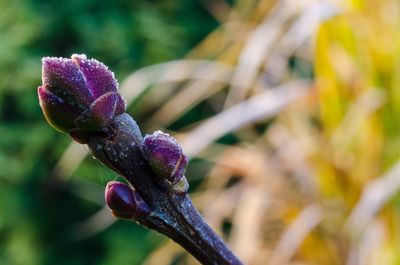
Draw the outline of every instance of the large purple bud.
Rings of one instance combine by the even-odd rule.
[[[124,100],[117,91],[118,85],[113,73],[102,63],[94,59],[87,59],[85,55],[79,55],[73,54],[70,59],[51,57],[44,57],[42,60],[42,86],[39,86],[38,93],[41,108],[48,123],[61,132],[66,132],[72,134],[82,132],[91,132],[100,131],[109,125],[116,116],[125,112],[126,105]]]

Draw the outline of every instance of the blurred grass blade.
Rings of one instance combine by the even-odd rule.
[[[400,161],[399,161],[382,176],[367,183],[364,188],[360,199],[354,207],[346,223],[346,228],[349,234],[357,238],[365,228],[385,205],[393,196],[396,193],[400,190]]]
[[[228,133],[257,121],[267,119],[275,115],[290,103],[303,97],[309,93],[310,85],[308,81],[299,80],[284,84],[278,87],[266,91],[236,105],[204,121],[187,135],[180,140],[184,150],[190,156],[194,156],[205,148],[214,141]]]
[[[315,227],[322,219],[323,215],[322,211],[319,206],[315,205],[310,205],[302,210],[302,211],[298,216],[292,223],[288,228],[281,238],[274,250],[268,264],[273,265],[280,265],[289,264],[290,260],[296,253],[298,249],[301,245],[303,241],[306,237]]]
[[[223,73],[227,71],[231,68],[229,65],[213,61],[203,60],[192,60],[188,59],[186,60],[179,60],[157,64],[139,69],[127,77],[121,85],[120,92],[127,102],[128,106],[142,93],[150,86],[158,83],[179,82],[185,81],[191,79],[201,79],[224,82],[225,80]],[[221,76],[214,74],[214,72],[223,74]],[[206,71],[203,69],[209,69]]]

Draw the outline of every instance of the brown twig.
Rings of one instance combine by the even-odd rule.
[[[229,249],[221,239],[207,224],[193,205],[187,193],[175,193],[167,189],[163,189],[155,180],[157,179],[141,151],[141,146],[143,139],[139,128],[136,123],[129,115],[125,113],[116,117],[107,134],[93,136],[88,142],[89,149],[92,156],[123,176],[124,176],[150,207],[152,210],[151,215],[138,217],[134,220],[146,227],[157,231],[166,235],[175,241],[183,247],[201,262],[204,264],[216,264],[221,265],[228,264],[237,265],[242,264]]]

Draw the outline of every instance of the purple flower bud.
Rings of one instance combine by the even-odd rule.
[[[125,102],[121,96],[117,92],[118,84],[114,77],[114,74],[103,64],[94,59],[87,59],[85,55],[72,55],[71,59],[50,57],[46,57],[42,59],[42,85],[38,89],[38,94],[42,110],[46,119],[53,127],[62,132],[79,131],[98,131],[109,125],[114,117],[125,112]]]
[[[149,215],[151,211],[149,207],[140,196],[137,192],[136,192],[129,186],[123,183],[115,181],[112,181],[107,184],[105,191],[105,200],[114,215],[119,218],[126,219],[134,219],[140,217],[144,217]]]
[[[158,176],[167,180],[173,185],[177,184],[184,175],[188,161],[187,157],[183,152],[181,146],[177,143],[176,139],[168,134],[164,133],[160,131],[156,131],[151,135],[146,135],[143,142],[142,149],[144,156],[148,160],[149,164],[153,170]]]

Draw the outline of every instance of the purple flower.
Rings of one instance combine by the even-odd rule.
[[[143,200],[138,193],[134,191],[131,187],[126,184],[116,181],[112,181],[107,184],[105,191],[105,200],[114,215],[119,218],[126,219],[132,219],[140,217],[148,216],[151,211],[149,207]]]
[[[42,85],[38,89],[38,94],[42,110],[46,119],[53,127],[62,132],[91,131],[99,131],[110,124],[114,117],[125,112],[125,102],[117,91],[118,85],[113,73],[103,64],[94,59],[87,59],[85,55],[77,55],[73,54],[70,59],[51,57],[46,57],[42,59]]]

